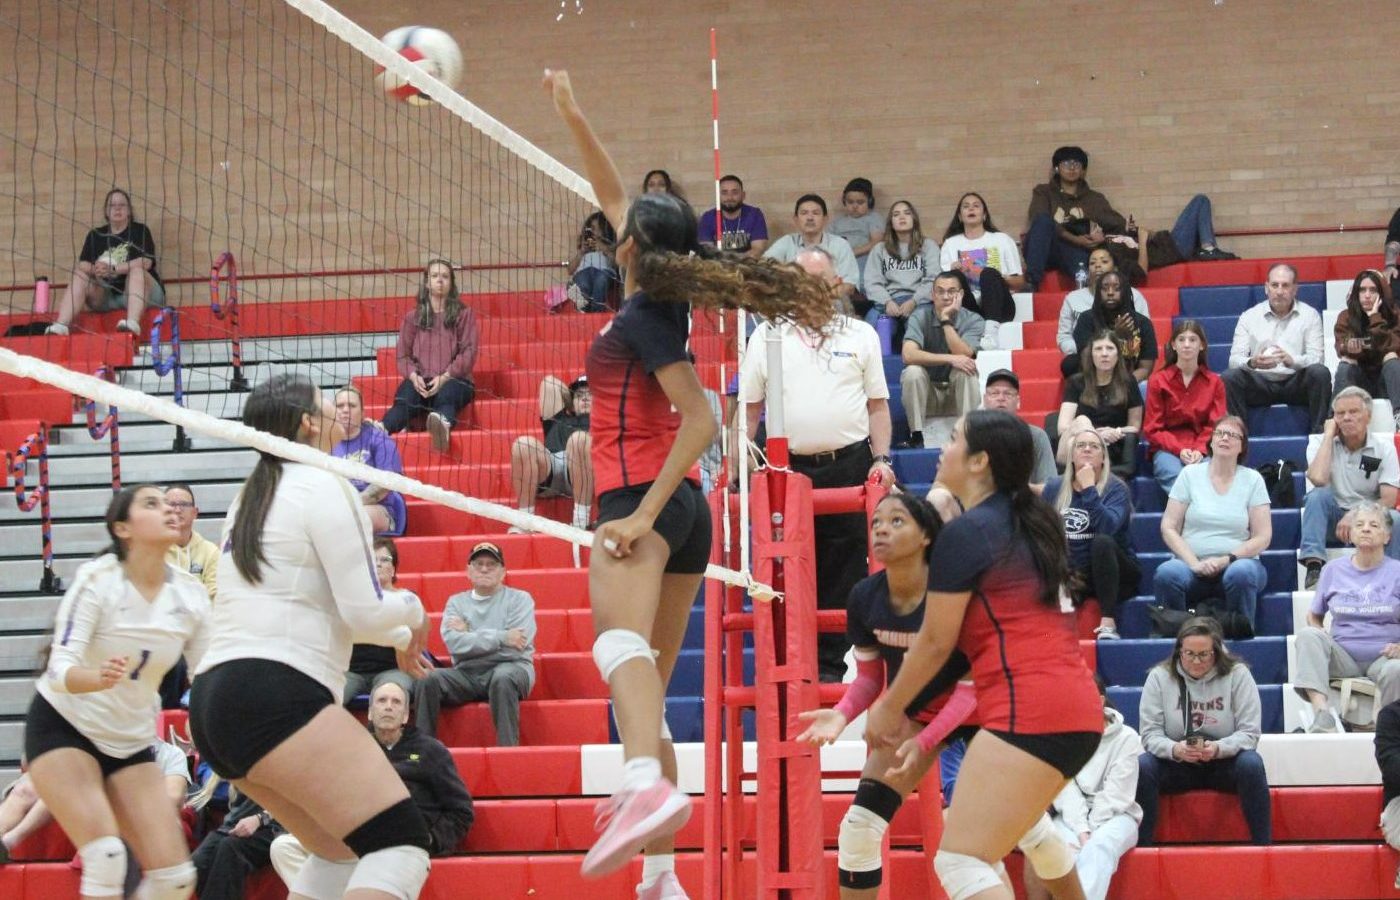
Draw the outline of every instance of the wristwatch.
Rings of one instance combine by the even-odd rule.
[[[892,465],[892,457],[886,454],[873,456],[873,460],[872,465],[879,463],[883,463],[887,465]]]
[[[1238,561],[1238,557],[1234,554],[1227,554],[1228,564],[1232,564]]]

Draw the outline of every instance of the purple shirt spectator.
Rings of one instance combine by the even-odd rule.
[[[384,471],[403,474],[402,461],[394,439],[381,428],[365,422],[356,437],[342,441],[332,448],[331,455],[362,463]],[[389,491],[377,501],[389,512],[393,520],[393,528],[381,533],[393,536],[403,535],[406,523],[406,502],[399,492]],[[369,483],[356,479],[349,480],[356,491],[363,492]]]
[[[737,218],[731,219],[721,216],[723,235],[721,249],[734,252],[744,252],[748,250],[753,240],[768,240],[768,234],[765,216],[758,207],[742,204]],[[699,238],[702,242],[714,243],[716,209],[710,209],[702,215],[699,225]]]
[[[1351,558],[1335,559],[1323,568],[1309,610],[1320,618],[1332,612],[1331,636],[1363,669],[1380,656],[1387,643],[1400,642],[1400,562],[1386,557],[1380,565],[1368,571],[1357,570]]]

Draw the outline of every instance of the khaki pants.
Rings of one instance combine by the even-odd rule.
[[[955,368],[951,370],[949,383],[933,382],[923,365],[908,365],[903,370],[900,380],[903,406],[911,433],[924,431],[926,419],[941,416],[960,417],[978,408],[980,387],[979,376],[964,373]]]

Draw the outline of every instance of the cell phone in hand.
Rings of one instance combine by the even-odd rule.
[[[1204,736],[1197,734],[1189,735],[1185,738],[1185,742],[1188,747],[1199,750],[1204,744],[1205,740]]]

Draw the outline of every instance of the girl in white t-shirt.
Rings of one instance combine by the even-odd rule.
[[[981,194],[970,192],[961,196],[943,235],[943,248],[939,255],[939,263],[945,271],[956,270],[962,272],[972,286],[973,296],[963,301],[963,305],[987,320],[987,330],[982,342],[982,350],[996,349],[997,326],[1016,319],[1016,302],[1010,293],[1026,289],[1026,282],[1021,265],[1021,253],[1010,235],[998,230],[992,222],[992,214]]]
[[[196,578],[167,564],[166,553],[180,538],[180,520],[156,485],[136,485],[120,490],[109,505],[105,520],[112,544],[108,551],[80,567],[57,612],[54,639],[26,719],[25,752],[34,789],[78,849],[83,868],[80,889],[82,897],[122,896],[127,864],[126,840],[144,871],[143,896],[166,900],[189,897],[197,880],[178,818],[166,795],[163,775],[153,752],[160,681],[183,654],[196,667],[207,641],[208,594]]]

